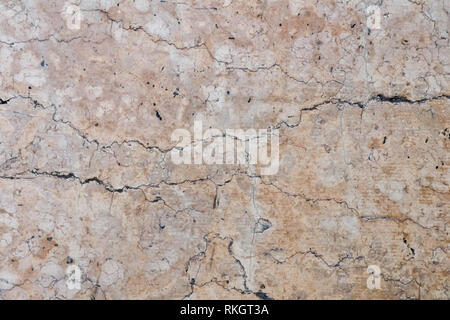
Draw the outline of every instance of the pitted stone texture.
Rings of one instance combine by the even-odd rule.
[[[268,1],[154,1],[148,0],[0,1],[0,299],[381,299],[449,299],[449,174],[450,112],[448,4],[445,0],[347,1],[272,0]],[[169,155],[177,143],[170,138],[175,129],[193,130],[194,121],[203,121],[203,128],[234,129],[279,129],[280,141],[280,168],[274,176],[264,176],[245,165],[175,165]],[[367,289],[368,265],[380,266],[381,291]],[[68,289],[66,269],[77,265],[81,271],[81,290]],[[374,28],[367,20],[371,6],[379,7],[380,25]],[[68,8],[79,10],[80,25],[68,18]]]

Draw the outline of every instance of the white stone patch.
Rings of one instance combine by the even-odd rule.
[[[45,213],[47,214],[43,214],[39,215],[38,225],[41,230],[46,233],[50,233],[53,231],[55,224],[54,220],[54,216],[51,214]]]
[[[103,88],[99,86],[87,86],[86,89],[87,98],[90,100],[94,100],[102,96],[103,92]]]
[[[2,247],[4,248],[11,244],[12,240],[12,234],[10,233],[5,233],[1,235],[0,240],[0,247]]]
[[[102,287],[104,286],[108,286],[116,282],[124,277],[124,270],[121,264],[113,260],[107,260],[103,265],[101,274],[99,278],[99,282]]]
[[[14,75],[14,80],[20,83],[22,83],[36,87],[42,86],[46,81],[46,75],[44,69],[40,65],[40,60],[29,51],[23,54],[20,59],[20,63],[22,67],[18,73]]]
[[[232,51],[231,47],[227,45],[222,45],[224,46],[221,46],[215,50],[214,55],[216,59],[223,62],[230,63],[233,61],[232,58]]]
[[[114,103],[111,101],[102,101],[101,100],[100,105],[97,109],[95,115],[100,118],[101,117],[105,114],[106,114],[110,113],[113,109],[114,107]]]
[[[27,19],[27,16],[29,12],[22,6],[18,4],[15,4],[14,1],[9,1],[9,3],[5,6],[1,4],[0,5],[0,21],[6,21],[8,24],[16,29]]]
[[[8,290],[12,289],[15,285],[19,284],[19,279],[17,275],[11,272],[4,270],[6,271],[0,271],[0,290]]]
[[[224,0],[223,7],[227,7],[231,5],[233,2],[233,0]]]
[[[299,59],[304,62],[312,60],[312,59],[314,55],[314,48],[315,48],[313,43],[314,39],[311,37],[300,37],[295,40],[293,48],[294,55]]]
[[[128,36],[127,31],[123,29],[122,24],[117,23],[113,23],[111,28],[111,32],[114,39],[116,41],[119,43],[124,43],[125,40],[126,42],[126,37]]]
[[[145,12],[149,10],[150,9],[150,5],[148,0],[134,0],[134,5],[137,10],[141,12]]]
[[[305,1],[303,0],[289,0],[289,8],[292,15],[297,15],[303,7],[305,3]]]
[[[11,64],[13,63],[14,59],[12,52],[12,50],[8,47],[4,46],[6,47],[1,48],[0,51],[0,57],[1,61],[0,66],[0,73],[4,74],[10,72]]]
[[[119,0],[86,0],[88,1],[83,1],[80,5],[83,9],[87,8],[92,9],[100,8],[101,9],[107,11],[111,8],[118,5],[116,4],[119,3]]]
[[[171,48],[169,57],[173,69],[183,77],[182,79],[186,80],[190,79],[190,74],[194,73],[195,68],[195,64],[192,58],[188,55],[180,53],[180,50],[174,49],[176,48]],[[186,83],[187,86],[190,83]]]
[[[170,36],[171,32],[171,27],[169,26],[173,26],[177,25],[177,23],[175,19],[171,16],[162,12],[157,15],[158,16],[153,16],[149,22],[144,26],[144,30],[149,33],[153,35],[158,36],[164,39],[166,39]]]
[[[0,132],[2,137],[6,137],[10,134],[14,132],[14,128],[10,123],[8,119],[4,117],[0,114]]]
[[[64,269],[59,265],[53,262],[49,262],[43,266],[41,270],[41,274],[46,278],[48,277],[52,279],[52,280],[61,279],[64,277]]]
[[[0,214],[0,225],[2,224],[8,227],[13,229],[17,229],[19,226],[17,219],[7,214],[3,213],[4,214]]]
[[[442,193],[448,193],[449,189],[447,185],[438,181],[434,181],[431,185],[431,188],[436,191]]]
[[[208,109],[213,110],[220,110],[223,108],[227,91],[224,87],[214,86],[202,86],[202,90],[206,98],[208,106]]]
[[[344,216],[339,220],[339,224],[340,230],[344,230],[348,236],[349,241],[350,240],[354,240],[359,236],[360,232],[360,222],[358,218],[354,216]]]
[[[395,181],[383,181],[376,184],[376,188],[382,193],[386,195],[390,200],[395,201],[399,201],[403,199],[405,185],[402,183]]]
[[[326,185],[331,186],[344,182],[346,172],[345,171],[345,167],[339,167],[339,165],[335,163],[331,162],[324,167],[319,171],[321,173],[320,176],[322,182]]]
[[[22,243],[16,247],[14,253],[13,251],[13,256],[18,258],[22,258],[28,255],[29,253],[28,243],[24,242]]]
[[[41,87],[46,81],[45,76],[39,69],[25,68],[19,72],[19,73],[14,76],[14,80],[20,83],[24,83],[28,85],[30,85],[34,87]]]
[[[12,213],[12,212],[16,212],[17,206],[17,201],[14,196],[14,195],[11,191],[7,190],[2,190],[0,193],[0,206],[4,211]],[[10,225],[13,227],[16,226],[17,229],[17,219],[13,218],[7,214],[4,213],[0,215],[0,223],[10,223],[14,222],[14,225]]]

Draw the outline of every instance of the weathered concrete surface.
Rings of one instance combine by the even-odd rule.
[[[449,243],[450,51],[448,35],[449,5],[445,0],[385,1],[380,7],[380,28],[368,28],[367,9],[379,1],[310,1],[306,0],[224,1],[81,1],[71,4],[80,10],[80,28],[64,13],[70,2],[51,0],[19,1],[0,0],[0,298],[5,299],[180,299],[219,298],[242,299],[272,298],[277,299],[449,299]],[[170,161],[171,135],[176,128],[192,129],[195,119],[215,128],[279,128],[280,137],[280,168],[275,176],[261,176],[246,166],[175,165]],[[66,269],[73,264],[82,269],[81,290],[68,290]],[[380,266],[381,290],[367,288],[368,265]]]

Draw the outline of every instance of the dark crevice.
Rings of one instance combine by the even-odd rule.
[[[426,102],[443,98],[450,99],[450,96],[445,94],[430,98],[425,98],[417,100],[411,100],[406,97],[396,95],[391,97],[383,95],[384,94],[379,94],[376,96],[371,98],[370,101],[375,100],[385,102],[390,102],[395,104],[398,103],[420,104]]]

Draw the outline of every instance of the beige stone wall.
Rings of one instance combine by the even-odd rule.
[[[345,1],[275,0],[248,0],[124,1],[0,0],[0,299],[259,299],[449,299],[449,205],[450,89],[449,2],[444,0]],[[175,129],[193,130],[194,121],[202,121],[204,128],[233,129],[279,129],[279,171],[273,175],[261,175],[253,165],[174,165],[170,155],[177,143],[170,139]],[[68,288],[66,269],[74,265],[81,270],[81,290]],[[380,267],[380,289],[367,288],[368,265]]]

